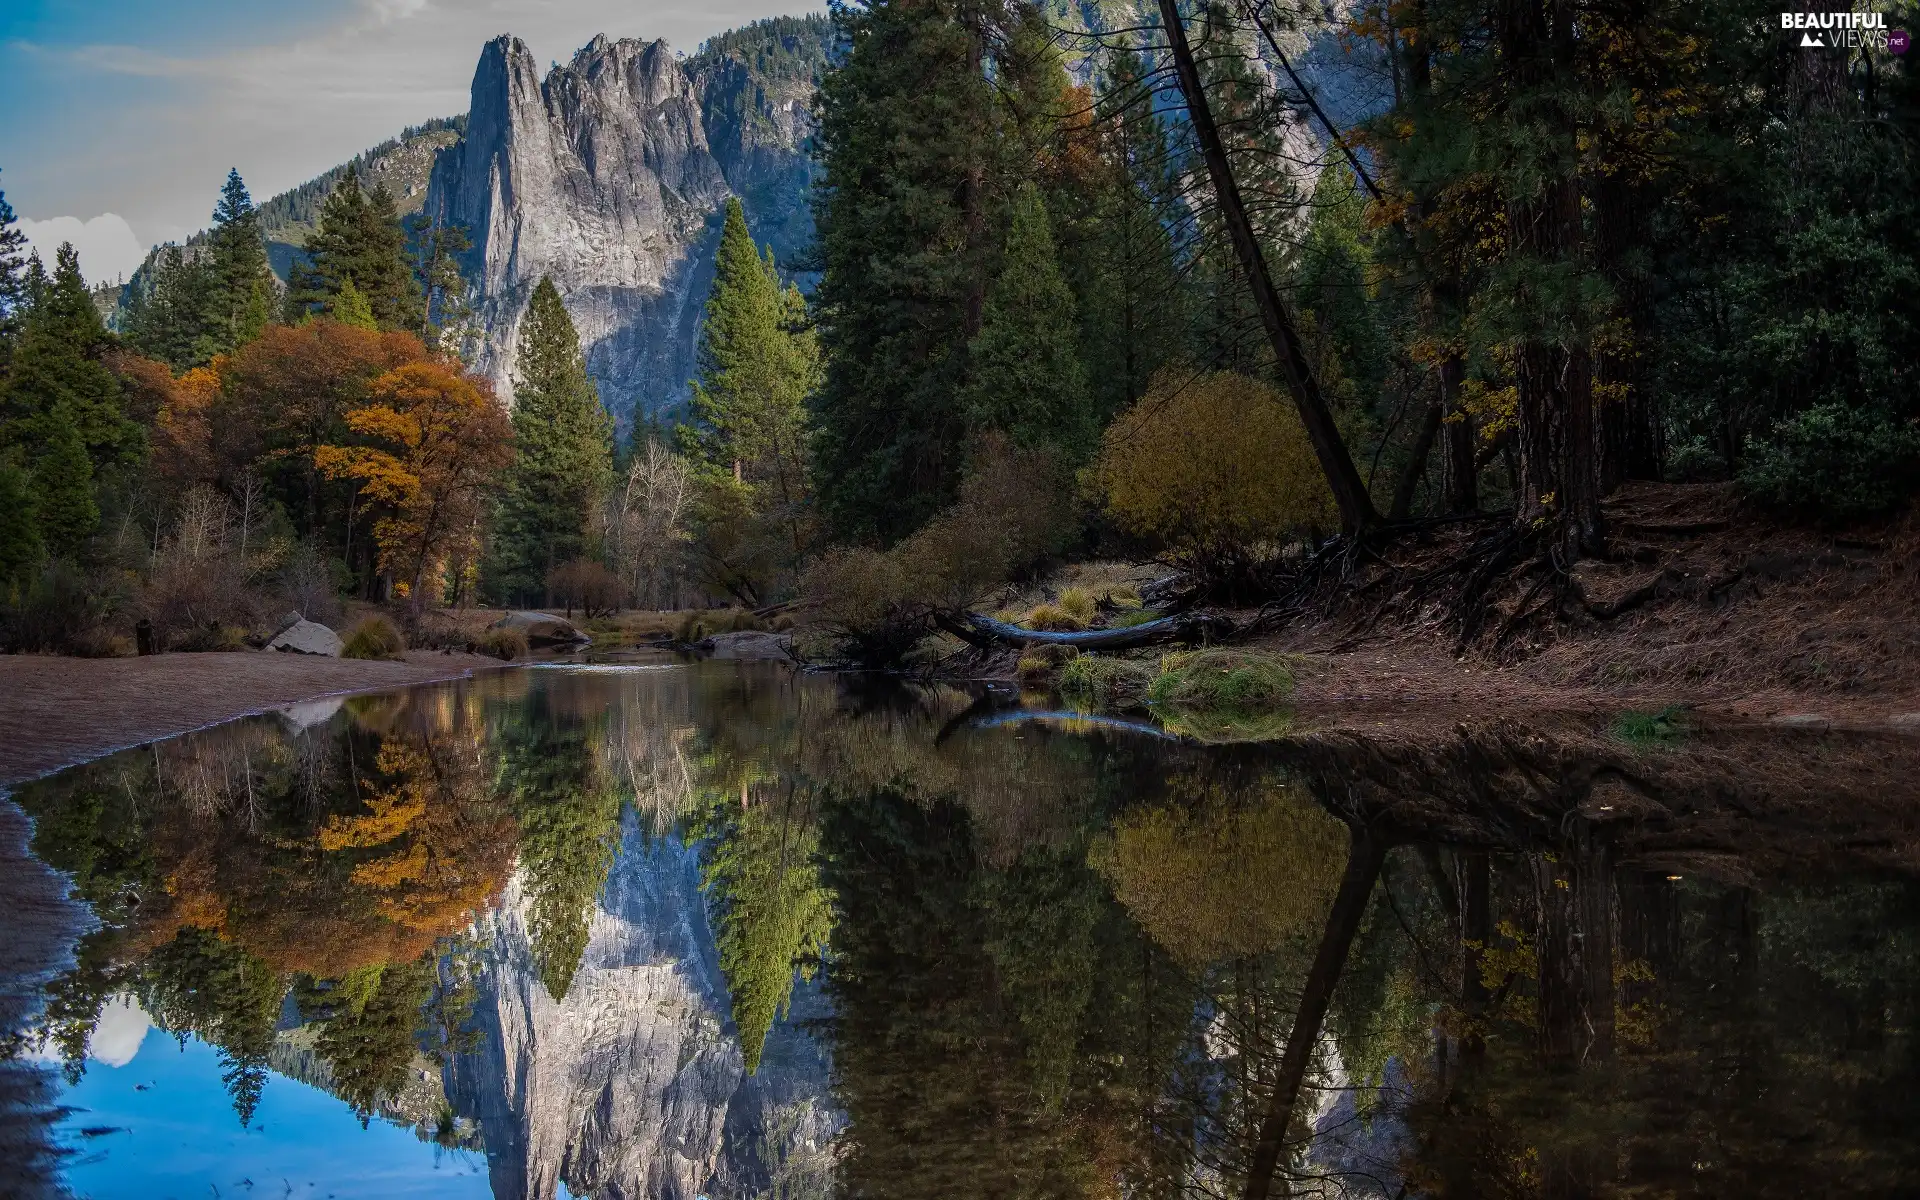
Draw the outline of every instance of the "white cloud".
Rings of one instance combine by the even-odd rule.
[[[106,1066],[118,1069],[133,1061],[152,1026],[151,1020],[136,1000],[126,993],[115,993],[105,1001],[87,1043],[88,1056]],[[24,1056],[30,1061],[57,1065],[65,1060],[60,1047],[43,1037],[29,1044]]]
[[[58,247],[63,243],[72,243],[78,253],[82,273],[91,285],[106,283],[131,275],[144,259],[147,251],[126,220],[114,213],[106,213],[84,221],[69,215],[38,221],[22,218],[18,226],[51,272]]]

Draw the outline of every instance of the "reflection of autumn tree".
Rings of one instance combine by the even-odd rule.
[[[1241,804],[1218,784],[1196,777],[1173,786],[1174,804],[1128,812],[1116,822],[1111,835],[1096,843],[1090,858],[1134,918],[1170,955],[1194,968],[1222,959],[1258,956],[1319,925],[1332,899],[1346,854],[1347,835],[1338,822],[1287,787],[1269,785]]]
[[[774,1021],[785,1014],[797,972],[811,980],[831,928],[830,897],[820,885],[817,863],[818,838],[809,805],[791,786],[754,788],[745,782],[737,795],[729,789],[710,799],[710,807],[691,832],[702,840],[703,884],[709,895],[720,965],[729,985],[733,1015],[748,1073],[757,1071],[764,1040]]]
[[[500,731],[498,755],[499,786],[519,826],[519,867],[528,904],[528,931],[546,988],[556,1000],[565,997],[586,947],[592,909],[605,882],[617,845],[621,798],[602,773],[591,726],[553,711],[544,692],[535,692],[524,714]]]
[[[79,967],[56,985],[44,1029],[77,1070],[104,998],[122,987],[151,998],[150,1010],[162,1027],[201,1036],[221,1050],[243,1119],[257,1098],[281,998],[296,975],[324,991],[343,978],[384,981],[334,1025],[332,1048],[346,1059],[342,1079],[360,1089],[352,1099],[365,1111],[392,1076],[393,1051],[423,1028],[422,1003],[447,1000],[437,988],[418,998],[400,983],[433,979],[444,936],[458,932],[501,884],[513,853],[512,822],[494,801],[482,751],[480,710],[448,693],[355,704],[352,719],[293,732],[276,719],[248,721],[115,757],[22,793],[41,819],[37,849],[51,861],[75,871],[78,887],[109,923],[83,945]]]

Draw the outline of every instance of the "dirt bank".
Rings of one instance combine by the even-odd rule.
[[[226,720],[325,696],[380,690],[461,677],[506,665],[495,659],[462,653],[411,652],[406,661],[367,661],[250,651],[229,653],[171,654],[142,658],[94,659],[23,655],[0,656],[0,788],[102,755]]]

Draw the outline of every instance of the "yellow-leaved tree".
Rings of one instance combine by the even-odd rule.
[[[363,499],[382,506],[374,527],[379,570],[393,582],[394,592],[418,606],[443,595],[450,580],[463,585],[478,563],[484,500],[489,485],[513,460],[512,427],[507,414],[485,383],[446,363],[432,360],[406,363],[379,376],[370,384],[363,402],[345,412],[345,426],[365,441],[351,445],[321,444],[314,449],[315,468],[330,478],[359,480]]]
[[[1205,584],[1230,588],[1276,548],[1297,535],[1338,528],[1337,511],[1295,407],[1268,385],[1232,372],[1201,374],[1170,368],[1156,375],[1144,395],[1108,428],[1090,482],[1109,516],[1122,530],[1162,546],[1176,564],[1194,573]]]

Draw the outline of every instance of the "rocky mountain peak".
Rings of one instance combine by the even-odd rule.
[[[479,367],[509,396],[520,319],[540,278],[552,277],[573,317],[603,400],[621,422],[684,400],[717,240],[719,213],[728,195],[740,195],[757,236],[789,257],[811,237],[805,99],[812,91],[812,64],[825,64],[826,22],[768,22],[723,36],[727,48],[680,60],[666,42],[597,37],[542,78],[526,44],[508,35],[486,45],[474,75],[467,137],[442,153],[434,168],[426,209],[442,222],[465,225],[473,242],[469,270],[484,331]]]

